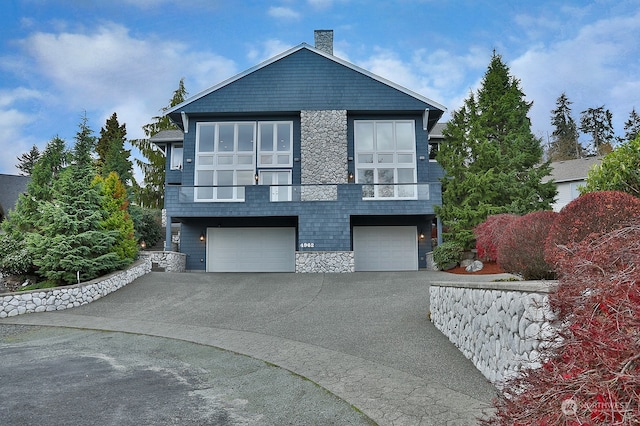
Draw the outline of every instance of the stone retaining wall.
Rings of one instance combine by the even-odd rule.
[[[350,251],[341,252],[335,251],[305,251],[301,252],[296,252],[296,273],[345,273],[354,272],[355,269],[354,252]]]
[[[430,298],[431,320],[438,329],[471,360],[487,379],[497,385],[514,376],[521,368],[528,367],[536,368],[540,366],[539,347],[548,343],[549,338],[553,336],[554,329],[553,322],[555,317],[549,305],[548,294],[556,286],[554,282],[523,281],[517,282],[465,283],[433,283],[430,288]]]
[[[151,271],[151,262],[147,259],[141,259],[125,270],[115,272],[106,276],[87,282],[69,286],[5,294],[0,296],[0,318],[9,317],[28,313],[58,311],[83,305],[94,301],[115,291]]]
[[[186,254],[177,252],[165,251],[142,251],[138,254],[140,258],[146,258],[150,260],[152,265],[152,270],[156,271],[171,272],[184,272],[186,268]]]

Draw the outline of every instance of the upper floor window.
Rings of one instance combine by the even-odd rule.
[[[259,147],[258,160],[258,167],[292,167],[293,159],[292,150],[293,130],[292,122],[258,122],[258,143]]]
[[[365,198],[416,198],[416,185],[397,185],[402,183],[415,184],[416,180],[416,162],[415,123],[411,120],[378,120],[357,120],[354,124],[354,134],[356,177],[356,183],[371,184],[363,186],[363,194]]]
[[[170,170],[182,170],[183,164],[183,144],[181,143],[179,144],[173,144],[171,147],[171,153]]]
[[[261,168],[290,169],[293,163],[293,122],[255,122],[199,122],[196,127],[195,184],[196,188],[195,201],[243,201],[245,197],[245,186],[254,185]],[[289,170],[287,184],[291,183]]]
[[[196,154],[195,177],[196,193],[195,200],[200,201],[244,201],[244,186],[254,185],[255,161],[255,122],[229,123],[224,123],[198,123],[196,133]]]

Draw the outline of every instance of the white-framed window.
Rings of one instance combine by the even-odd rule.
[[[171,153],[170,170],[182,170],[183,164],[183,143],[172,144],[171,149]]]
[[[196,128],[195,183],[195,201],[245,201],[245,186],[255,185],[255,176],[259,168],[269,168],[290,169],[293,165],[293,121],[250,121],[246,122],[198,122]],[[291,170],[280,170],[275,185],[291,184]],[[288,172],[288,179],[285,183],[280,181],[284,171]],[[282,198],[287,194],[277,196]]]
[[[257,163],[259,168],[275,168],[292,167],[293,163],[293,123],[289,121],[281,122],[258,122],[258,150]]]
[[[292,174],[291,170],[282,170],[269,169],[267,170],[259,170],[259,185],[270,185],[270,201],[274,202],[281,201],[291,201],[292,191],[291,182],[292,184]]]
[[[355,120],[354,125],[354,141],[355,149],[356,183],[364,184],[363,189],[363,198],[376,199],[416,199],[416,159],[415,122],[411,120]],[[406,183],[408,185],[396,185]]]
[[[203,123],[197,123],[196,134],[196,162],[195,169],[196,201],[244,201],[244,186],[254,185],[255,161],[255,138],[256,126],[254,122],[224,123]]]

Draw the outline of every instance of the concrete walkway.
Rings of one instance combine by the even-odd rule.
[[[92,304],[59,312],[24,315],[0,320],[0,324],[31,324],[124,332],[175,339],[217,347],[263,360],[308,378],[359,409],[380,425],[472,425],[488,411],[496,390],[475,368],[429,321],[429,282],[453,280],[459,278],[446,272],[415,272],[332,274],[250,274],[152,273]],[[465,276],[464,279],[489,280],[485,277]]]

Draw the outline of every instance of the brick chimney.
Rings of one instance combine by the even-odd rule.
[[[333,30],[315,30],[314,33],[315,44],[315,48],[328,54],[333,55]]]

